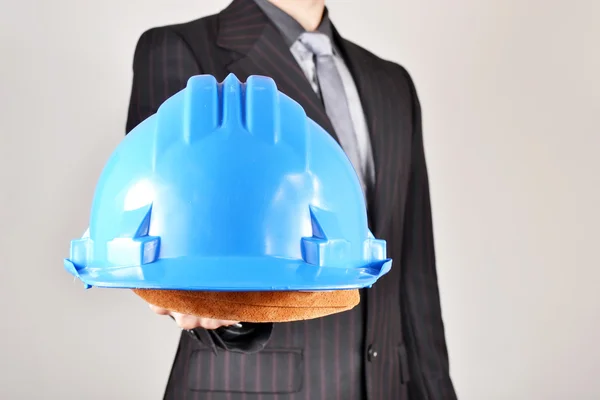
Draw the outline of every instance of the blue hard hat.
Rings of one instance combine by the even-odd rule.
[[[391,268],[391,260],[386,258],[386,241],[375,239],[369,230],[364,196],[356,173],[342,149],[329,134],[308,117],[300,105],[279,91],[271,77],[251,76],[244,85],[232,74],[219,84],[210,74],[191,77],[185,88],[165,101],[156,113],[142,122],[124,138],[109,159],[97,184],[92,206],[89,228],[81,239],[73,240],[65,268],[89,287],[226,291],[304,290],[308,291],[368,288]]]

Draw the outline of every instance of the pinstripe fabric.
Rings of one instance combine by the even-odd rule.
[[[165,394],[165,399],[202,400],[206,399],[355,400],[454,400],[456,396],[449,375],[448,360],[438,294],[429,193],[421,127],[420,109],[412,79],[402,67],[383,60],[342,38],[336,31],[335,36],[360,93],[371,136],[377,180],[369,196],[370,224],[374,234],[388,241],[388,251],[394,262],[392,270],[371,289],[361,292],[362,302],[354,310],[320,319],[275,325],[268,344],[261,352],[253,354],[220,351],[215,356],[206,345],[183,333],[181,338]],[[242,81],[252,74],[272,76],[281,91],[300,102],[309,116],[337,138],[322,105],[280,35],[252,0],[236,0],[221,13],[184,24],[151,29],[141,36],[134,55],[134,74],[126,132],[155,111],[166,98],[184,87],[189,76],[201,73],[213,74],[220,81],[233,71]]]

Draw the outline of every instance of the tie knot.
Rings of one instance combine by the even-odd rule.
[[[322,33],[316,32],[306,32],[301,35],[299,39],[302,44],[310,51],[317,56],[331,56],[333,53],[332,44],[330,38],[326,35]]]

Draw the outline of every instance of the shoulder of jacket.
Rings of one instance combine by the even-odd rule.
[[[351,49],[354,54],[359,55],[359,57],[367,62],[371,63],[372,66],[380,70],[382,69],[389,73],[400,75],[405,78],[411,78],[406,68],[402,65],[396,62],[383,58],[353,42],[346,39],[343,39],[345,47]]]
[[[179,23],[152,27],[143,32],[141,36],[143,37],[147,36],[160,37],[171,35],[176,35],[181,37],[184,39],[190,37],[203,37],[212,30],[210,29],[217,21],[218,13],[193,20]]]

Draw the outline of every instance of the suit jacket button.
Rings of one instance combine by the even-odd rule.
[[[374,359],[378,357],[378,353],[376,349],[372,346],[369,346],[368,350],[367,355],[369,361],[373,361]]]

